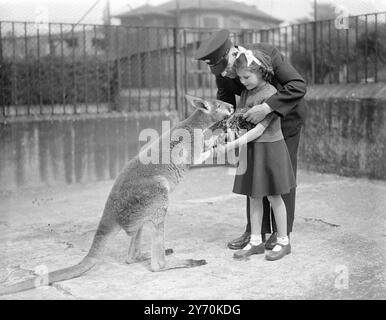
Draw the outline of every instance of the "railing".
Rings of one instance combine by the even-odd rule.
[[[3,117],[18,115],[84,113],[124,111],[177,110],[188,114],[186,102],[182,98],[184,93],[205,97],[214,97],[216,93],[215,79],[204,62],[193,60],[194,53],[202,40],[208,37],[214,30],[203,29],[113,26],[98,25],[48,24],[0,21],[0,112]],[[348,29],[336,29],[336,20],[329,20],[299,24],[264,30],[232,30],[231,37],[234,43],[244,45],[260,42],[268,42],[279,48],[309,83],[324,83],[377,82],[386,80],[386,12],[349,17]]]
[[[117,26],[59,24],[37,25],[33,23],[0,22],[1,47],[0,54],[1,63],[0,102],[3,106],[14,106],[14,113],[24,114],[95,112],[104,112],[118,109],[120,93],[122,89],[130,88],[129,96],[130,100],[129,111],[144,109],[141,100],[142,90],[147,87],[150,94],[156,78],[149,75],[150,65],[143,63],[151,56],[155,62],[154,52],[163,52],[163,58],[159,65],[166,70],[158,69],[158,78],[159,97],[170,96],[173,89],[173,80],[171,76],[173,53],[173,29],[158,29],[145,35],[142,30]]]
[[[349,17],[343,22],[335,19],[304,23],[250,33],[250,42],[257,42],[262,41],[269,42],[278,47],[310,84],[363,83],[386,81],[386,12],[382,12]]]

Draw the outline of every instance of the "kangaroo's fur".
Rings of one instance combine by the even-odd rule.
[[[167,140],[168,146],[167,150],[170,154],[171,163],[144,164],[139,155],[127,163],[117,178],[107,199],[103,213],[88,254],[76,265],[48,273],[48,285],[57,282],[80,276],[95,266],[102,256],[107,242],[111,239],[122,229],[128,234],[131,239],[128,253],[127,264],[141,260],[140,244],[142,229],[145,223],[149,222],[151,226],[151,271],[158,271],[177,268],[193,267],[206,264],[206,260],[182,260],[167,263],[165,258],[164,239],[164,224],[169,202],[169,194],[179,183],[192,163],[198,163],[204,161],[199,156],[203,150],[203,135],[199,137],[202,141],[194,141],[194,129],[205,130],[215,123],[222,120],[233,112],[233,105],[217,100],[204,100],[195,97],[187,96],[192,105],[197,108],[189,117],[170,130],[172,140]],[[32,278],[0,289],[0,295],[9,294],[35,288],[36,278]],[[191,141],[173,141],[173,133],[178,129],[184,129],[190,132]],[[185,161],[173,161],[172,148],[179,148],[186,154]],[[162,137],[153,143],[161,144]],[[195,150],[194,154],[189,151]],[[195,144],[195,149],[191,147]]]

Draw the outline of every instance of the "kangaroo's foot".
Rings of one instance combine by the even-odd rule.
[[[172,269],[181,268],[190,268],[200,266],[206,264],[206,260],[195,260],[191,259],[179,260],[174,260],[166,261],[165,257],[164,242],[164,222],[157,225],[153,225],[152,234],[151,262],[151,269],[153,272],[164,271]]]
[[[173,269],[184,268],[189,268],[201,266],[207,264],[206,260],[205,260],[186,259],[184,260],[167,261],[164,267],[160,268],[156,266],[155,269],[153,265],[152,263],[151,270],[154,272],[164,271]]]

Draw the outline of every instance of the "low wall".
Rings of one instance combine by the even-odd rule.
[[[146,112],[71,115],[41,116],[34,118],[20,117],[0,119],[0,190],[13,190],[21,186],[27,187],[65,183],[84,182],[114,178],[127,160],[137,154],[140,146],[138,139],[139,132],[145,128],[161,129],[162,120],[171,120],[171,126],[177,121],[177,113],[159,112]],[[353,176],[362,176],[379,179],[386,179],[386,86],[380,84],[352,85],[310,86],[305,99],[308,103],[307,118],[302,134],[299,149],[299,167],[324,172]]]
[[[314,170],[351,176],[362,176],[379,179],[386,179],[386,87],[384,83],[374,84],[326,85],[310,86],[305,97],[308,103],[307,117],[299,148],[299,166]]]
[[[0,190],[13,190],[19,187],[29,187],[64,183],[85,182],[114,178],[127,160],[136,155],[140,147],[138,139],[139,133],[142,129],[151,128],[161,131],[161,120],[171,120],[171,126],[175,123],[177,118],[176,114],[163,112],[141,113],[134,112],[129,114],[88,114],[81,115],[40,117],[35,119],[19,117],[0,123]]]

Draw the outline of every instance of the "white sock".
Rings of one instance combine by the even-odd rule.
[[[251,245],[255,245],[254,246],[258,245],[262,243],[262,239],[261,234],[255,235],[256,234],[251,234],[250,238],[250,242],[242,249],[245,250],[249,250],[251,247]]]
[[[250,239],[250,243],[253,245],[258,245],[262,242],[262,238],[261,234],[256,234],[258,235],[252,234],[251,233]]]
[[[288,236],[280,237],[278,235],[277,239],[277,243],[284,244],[282,245],[287,245],[289,244],[289,240]],[[283,248],[279,245],[275,245],[275,247],[271,250],[277,252],[281,250]]]

